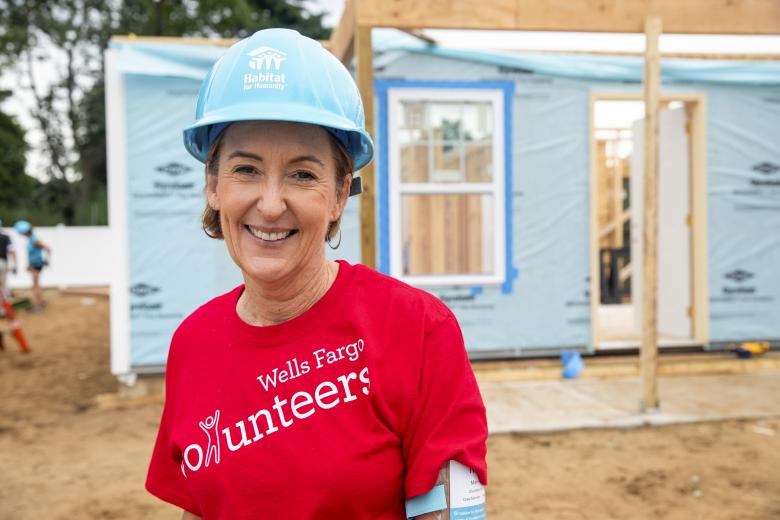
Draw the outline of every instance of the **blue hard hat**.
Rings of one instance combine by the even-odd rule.
[[[18,220],[14,225],[14,229],[20,234],[25,234],[30,231],[32,227],[31,223],[27,221],[23,220]]]
[[[369,163],[373,155],[373,143],[365,128],[364,110],[358,89],[349,72],[339,60],[317,42],[290,29],[264,29],[233,45],[213,66],[201,85],[196,108],[196,122],[184,130],[184,143],[188,151],[201,162],[205,162],[210,146],[225,127],[232,122],[250,120],[272,120],[298,122],[320,125],[333,134],[342,144],[353,160],[357,171]]]

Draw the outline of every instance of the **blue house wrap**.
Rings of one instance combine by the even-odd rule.
[[[504,283],[424,288],[446,301],[460,320],[468,350],[474,355],[529,355],[575,347],[592,350],[591,336],[589,200],[590,93],[641,91],[642,62],[640,58],[595,56],[527,55],[439,48],[391,30],[375,30],[377,173],[377,218],[376,241],[380,270],[389,271],[388,201],[387,94],[390,90],[416,87],[499,88],[506,97],[505,217],[506,275]],[[131,358],[134,367],[163,365],[171,335],[180,320],[204,301],[241,283],[240,274],[221,243],[207,238],[200,228],[204,167],[189,156],[182,145],[181,128],[191,123],[200,81],[224,49],[220,47],[123,42],[111,44],[123,76],[126,129]],[[709,337],[711,342],[780,338],[780,214],[780,63],[673,60],[662,60],[663,88],[677,93],[694,92],[706,95],[707,203],[708,207]],[[343,244],[332,256],[360,262],[359,197],[349,201],[343,220]]]

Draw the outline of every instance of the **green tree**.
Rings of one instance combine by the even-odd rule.
[[[21,72],[19,86],[34,97],[31,114],[43,136],[42,151],[49,165],[43,175],[50,181],[35,191],[40,199],[49,201],[67,224],[89,223],[91,210],[96,205],[103,208],[99,222],[105,222],[106,177],[103,66],[102,53],[114,33],[159,36],[244,37],[259,29],[274,26],[294,28],[313,38],[326,39],[330,31],[322,26],[322,14],[308,14],[301,0],[202,0],[198,1],[150,0],[103,1],[93,0],[0,0],[0,66],[15,66]],[[34,72],[36,62],[54,63],[45,82]]]
[[[35,183],[34,179],[25,174],[26,161],[25,154],[27,147],[25,140],[25,133],[22,127],[13,118],[0,110],[0,188],[0,218],[4,217],[7,222],[10,217],[2,213],[9,213],[10,209],[17,206],[30,195]],[[11,94],[7,91],[0,91],[0,103]]]

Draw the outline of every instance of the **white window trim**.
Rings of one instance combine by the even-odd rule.
[[[504,103],[504,92],[500,89],[400,88],[388,89],[388,158],[390,275],[416,286],[436,286],[502,284],[506,278],[505,251],[505,224]],[[432,184],[424,183],[402,183],[400,171],[400,145],[397,134],[401,102],[406,100],[425,101],[489,101],[493,106],[494,113],[493,156],[493,181],[489,183]],[[402,225],[401,216],[401,196],[410,193],[426,194],[479,193],[493,194],[493,274],[414,275],[403,275]]]

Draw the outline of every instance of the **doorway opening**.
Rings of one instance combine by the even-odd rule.
[[[596,350],[638,348],[641,339],[643,246],[642,237],[644,162],[644,104],[639,93],[614,95],[593,95],[591,101],[591,277],[593,344]],[[657,283],[658,291],[658,337],[660,347],[679,347],[706,343],[708,334],[705,159],[705,97],[697,94],[663,96],[659,115]]]

